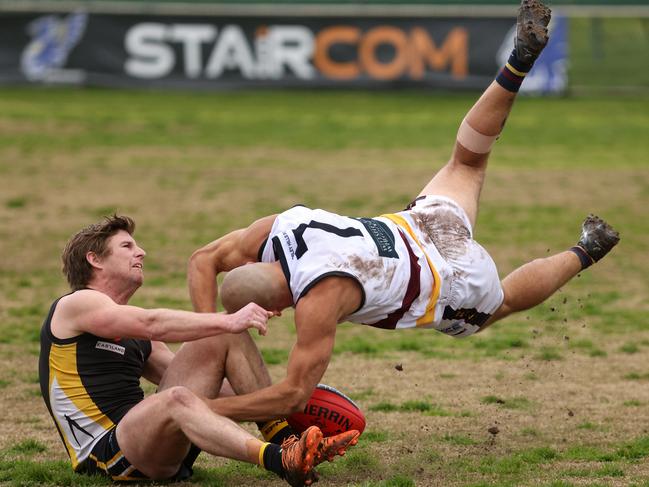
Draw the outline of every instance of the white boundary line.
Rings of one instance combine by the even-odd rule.
[[[517,5],[415,5],[321,4],[317,5],[297,4],[273,4],[269,3],[249,4],[226,4],[179,2],[128,2],[92,0],[83,1],[69,0],[0,0],[0,13],[5,12],[67,12],[77,10],[98,14],[138,14],[147,15],[202,16],[264,16],[277,17],[281,16],[326,17],[466,17],[515,17]],[[552,7],[554,10],[570,17],[614,17],[649,18],[649,5],[593,5],[589,6],[564,5]]]

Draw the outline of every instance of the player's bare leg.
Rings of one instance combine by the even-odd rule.
[[[224,393],[243,395],[271,385],[272,381],[259,350],[249,334],[249,333],[221,335],[191,342],[185,343],[177,353],[160,383],[159,391],[173,386],[180,385],[188,388],[198,395],[212,399]],[[269,421],[256,423],[265,440],[279,445],[294,432],[283,418]]]
[[[236,394],[246,394],[271,385],[271,379],[260,353],[249,333],[245,332],[240,334],[221,335],[186,343],[179,350],[160,383],[159,390],[163,390],[171,386],[181,385],[204,397],[211,398],[217,397],[221,388],[223,379],[227,377],[230,385]]]
[[[197,396],[187,389],[180,387],[173,387],[149,397],[130,410],[117,427],[117,440],[126,458],[144,474],[155,479],[164,479],[173,476],[178,470],[192,443],[208,453],[238,460],[258,462],[249,454],[247,442],[252,441],[252,445],[259,441],[229,419],[214,414]]]
[[[293,486],[309,485],[315,477],[313,467],[323,439],[321,431],[315,425],[303,433],[300,438],[295,437],[280,447],[259,440],[230,420],[212,412],[203,400],[185,387],[172,387],[146,399],[130,410],[117,427],[117,440],[124,455],[139,471],[153,479],[167,479],[175,475],[192,443],[208,454],[257,464],[277,474]]]
[[[582,233],[578,243],[571,249],[549,257],[534,260],[516,269],[503,280],[504,301],[502,305],[490,319],[488,325],[514,312],[520,311],[531,308],[539,304],[556,292],[562,286],[584,269],[603,258],[619,241],[619,234],[603,220],[593,215],[589,215],[582,224]]]
[[[537,0],[523,0],[520,7],[517,22],[518,28],[514,49],[508,63],[467,114],[460,127],[451,159],[433,178],[418,195],[439,195],[449,197],[458,203],[467,213],[472,225],[475,226],[479,199],[484,180],[488,157],[492,147],[502,130],[508,117],[519,88],[525,76],[547,43],[547,26],[550,20],[550,10]]]

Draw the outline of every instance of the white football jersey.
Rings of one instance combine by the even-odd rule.
[[[412,210],[374,218],[352,218],[317,209],[296,206],[278,215],[267,240],[260,250],[260,262],[280,262],[295,303],[322,279],[331,276],[345,276],[357,280],[362,290],[362,302],[357,311],[345,318],[349,321],[384,328],[432,327],[454,336],[466,336],[476,331],[501,303],[502,295],[496,273],[499,294],[481,309],[473,310],[459,303],[453,303],[454,291],[463,290],[463,286],[453,285],[457,277],[456,265],[442,257],[429,237],[421,234],[419,222]],[[465,291],[471,294],[475,289],[470,285]],[[468,299],[466,305],[471,304],[476,299]]]

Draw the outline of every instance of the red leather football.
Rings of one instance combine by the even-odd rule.
[[[333,387],[322,384],[318,384],[303,411],[293,414],[287,418],[288,423],[297,433],[301,433],[309,427],[315,425],[321,429],[325,437],[334,435],[354,429],[362,433],[366,424],[364,414],[356,404],[347,396]]]

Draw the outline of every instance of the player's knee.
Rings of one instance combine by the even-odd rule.
[[[201,401],[192,391],[186,387],[182,386],[174,386],[166,391],[168,395],[168,405],[172,411],[173,410],[179,408],[191,408],[196,401]]]
[[[231,335],[226,334],[209,337],[204,338],[184,344],[182,348],[187,348],[187,352],[192,357],[202,362],[203,360],[212,362],[224,359],[231,344]]]
[[[470,168],[476,170],[484,170],[487,165],[489,154],[476,154],[470,151],[469,151],[458,145],[456,148],[449,165],[453,166],[453,165],[466,168]]]

